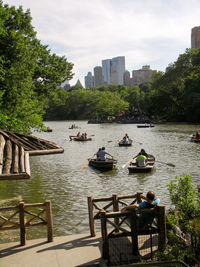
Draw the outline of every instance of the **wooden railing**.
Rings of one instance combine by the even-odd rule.
[[[117,194],[113,194],[112,197],[93,198],[92,196],[88,196],[88,203],[89,223],[91,237],[96,235],[96,227],[95,220],[100,220],[100,213],[101,211],[110,212],[117,212],[121,210],[121,208],[130,204],[132,204],[147,198],[140,192],[139,192],[135,194],[125,195],[118,196]],[[97,203],[104,203],[102,202],[107,202],[104,206],[100,207]],[[118,216],[115,220],[116,225],[119,220]],[[125,199],[129,199],[130,203],[123,201]],[[111,208],[111,210],[108,209]]]
[[[0,230],[20,229],[20,244],[25,246],[26,242],[26,228],[29,227],[42,225],[46,225],[47,227],[47,238],[48,242],[52,242],[53,240],[53,228],[51,208],[51,202],[49,201],[45,201],[44,203],[24,204],[24,202],[19,202],[19,206],[0,207]]]
[[[166,232],[165,209],[165,205],[158,205],[154,208],[148,209],[139,209],[135,208],[131,210],[124,212],[115,212],[107,213],[104,211],[100,212],[101,223],[102,243],[102,257],[109,260],[109,239],[113,238],[117,238],[121,237],[130,236],[132,240],[132,255],[139,255],[138,242],[138,235],[147,235],[158,234],[158,250],[162,250],[166,244]],[[154,216],[154,220],[156,221],[156,225],[147,225],[143,228],[138,228],[137,222],[140,218],[136,215],[140,213],[148,213]],[[117,217],[118,222],[116,225],[114,221]],[[127,222],[127,218],[129,218],[129,223]],[[109,230],[108,226],[111,228]]]
[[[140,191],[138,193],[130,195],[123,195],[119,196],[116,194],[114,194],[110,197],[94,198],[90,196],[88,198],[88,202],[89,224],[91,237],[96,235],[96,225],[95,221],[98,220],[101,222],[102,248],[102,257],[108,260],[108,262],[113,259],[113,255],[115,255],[113,248],[117,250],[115,261],[119,255],[126,255],[126,252],[124,251],[119,252],[119,247],[120,242],[124,242],[122,237],[129,237],[128,240],[131,239],[131,254],[129,256],[135,258],[140,257],[138,239],[139,235],[145,235],[148,241],[148,235],[149,237],[151,258],[153,254],[153,250],[152,237],[154,234],[157,238],[157,245],[158,250],[162,250],[166,244],[166,224],[165,205],[157,205],[156,207],[149,209],[140,209],[134,208],[125,212],[121,211],[123,207],[147,199]],[[142,229],[137,226],[140,216],[137,216],[141,213],[150,213],[150,217],[154,219],[154,224],[150,225],[148,224]],[[122,244],[120,246],[124,247]]]

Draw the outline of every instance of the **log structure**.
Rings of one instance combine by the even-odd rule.
[[[64,151],[63,149],[53,142],[41,139],[33,136],[14,133],[9,131],[4,131],[0,130],[0,180],[28,179],[30,178],[30,169],[29,156],[42,155],[48,154],[63,153]]]

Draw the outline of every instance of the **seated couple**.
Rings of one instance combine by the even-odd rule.
[[[122,212],[127,211],[129,211],[136,208],[141,209],[148,209],[156,207],[157,204],[160,204],[160,200],[159,199],[155,197],[155,193],[153,191],[149,191],[146,195],[146,200],[144,201],[140,201],[136,204],[130,205],[125,207],[121,210]],[[139,227],[137,228],[142,228],[148,225],[152,225],[152,224],[154,220],[154,215],[150,213],[142,213],[138,215],[138,220],[137,218],[136,225]],[[130,218],[127,219],[127,220],[130,225]]]

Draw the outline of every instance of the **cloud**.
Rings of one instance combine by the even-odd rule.
[[[178,57],[180,53],[184,53],[185,49],[190,47],[190,41],[191,29],[195,26],[199,26],[200,3],[199,0],[151,0],[83,0],[61,0],[57,1],[53,0],[8,0],[3,2],[17,7],[21,4],[25,11],[29,7],[33,18],[32,23],[37,32],[37,36],[43,44],[47,44],[53,53],[66,57],[70,62],[74,63],[74,69],[75,75],[72,81],[69,82],[73,85],[79,78],[84,86],[84,76],[96,66],[101,64],[102,59],[111,58],[118,56],[126,56],[126,67],[129,71],[140,68],[144,65],[151,65],[152,69],[165,70],[169,63],[174,62]]]

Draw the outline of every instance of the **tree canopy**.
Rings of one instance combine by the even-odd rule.
[[[73,75],[72,72],[73,64],[68,62],[65,57],[60,57],[55,54],[52,54],[46,45],[42,45],[36,36],[36,32],[31,24],[31,17],[30,10],[24,11],[22,7],[16,8],[13,6],[4,5],[0,0],[0,19],[1,23],[0,28],[0,109],[1,107],[0,124],[1,128],[15,131],[29,133],[32,128],[40,129],[44,128],[43,122],[43,116],[50,103],[52,105],[57,101],[63,99],[59,97],[61,89],[61,84],[67,79],[71,79]]]

